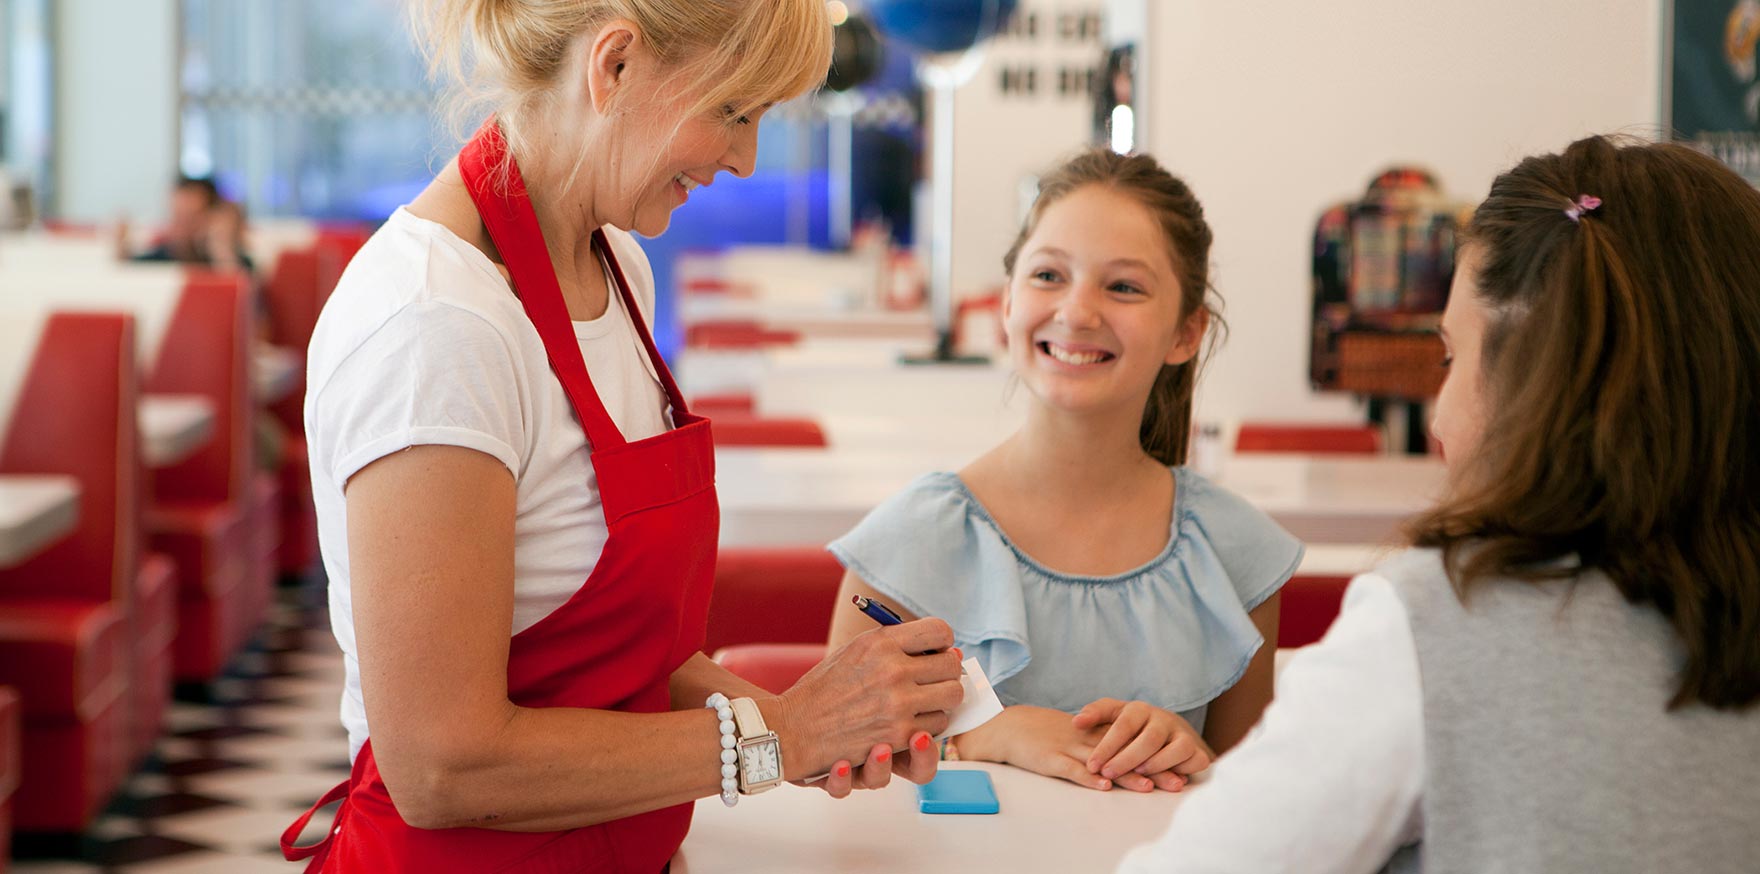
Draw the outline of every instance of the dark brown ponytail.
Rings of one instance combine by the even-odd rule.
[[[1531,157],[1496,179],[1468,228],[1463,250],[1477,267],[1477,296],[1491,313],[1480,358],[1489,411],[1481,445],[1462,465],[1455,494],[1413,526],[1415,544],[1441,548],[1460,591],[1493,578],[1540,579],[1599,569],[1634,603],[1651,605],[1670,620],[1685,649],[1672,707],[1698,702],[1717,708],[1746,709],[1760,698],[1760,444],[1760,192],[1722,164],[1687,147],[1669,144],[1621,144],[1596,136],[1572,144],[1561,154]]]

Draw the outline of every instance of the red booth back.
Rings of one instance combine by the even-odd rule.
[[[723,549],[718,556],[704,652],[712,654],[724,647],[744,643],[824,643],[828,634],[836,594],[844,570],[831,553],[817,547]]]
[[[782,447],[823,448],[829,445],[823,430],[816,421],[804,418],[765,418],[734,413],[712,416],[712,434],[715,445],[729,447]]]
[[[0,571],[0,592],[10,595],[69,597],[127,604],[138,559],[140,502],[136,415],[138,388],[133,316],[107,313],[54,313],[46,321],[39,346],[18,398],[7,434],[0,436],[0,472],[68,474],[79,479],[80,503],[77,526],[69,536],[20,565]]]
[[[202,395],[209,400],[215,411],[213,438],[189,458],[169,468],[154,471],[154,496],[161,501],[244,501],[253,454],[251,435],[253,409],[248,354],[253,319],[246,277],[192,272],[168,327],[156,363],[142,383],[146,392]]]
[[[265,301],[266,329],[270,342],[276,345],[303,351],[309,342],[322,301],[319,294],[320,256],[316,248],[284,250],[278,257],[270,278],[265,287]]]
[[[1328,425],[1243,423],[1237,436],[1235,452],[1291,452],[1341,454],[1379,454],[1382,446],[1380,428],[1369,425]]]
[[[823,659],[826,653],[826,645],[822,643],[753,643],[735,645],[718,650],[713,655],[714,660],[732,673],[771,692],[780,694],[788,689]]]
[[[1339,612],[1345,590],[1352,578],[1348,576],[1298,576],[1292,578],[1281,590],[1280,621],[1278,647],[1283,648],[1301,647],[1317,642],[1322,638]]]

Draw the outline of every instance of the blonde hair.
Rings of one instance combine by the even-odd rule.
[[[635,23],[650,50],[669,68],[689,59],[696,74],[680,86],[681,93],[701,95],[690,111],[694,114],[727,109],[736,117],[805,92],[821,83],[828,72],[832,48],[832,30],[824,0],[411,0],[408,11],[412,28],[435,77],[452,79],[448,116],[457,134],[468,130],[486,110],[496,114],[511,154],[523,154],[521,132],[527,120],[552,96],[573,39],[620,18]]]

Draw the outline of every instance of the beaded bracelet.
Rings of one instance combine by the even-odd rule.
[[[721,772],[720,798],[727,807],[734,807],[739,800],[737,759],[735,729],[730,701],[724,694],[717,692],[708,697],[704,706],[714,711],[719,721]]]

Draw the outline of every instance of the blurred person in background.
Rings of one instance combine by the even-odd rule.
[[[208,267],[216,270],[253,272],[253,264],[246,247],[246,223],[243,208],[222,196],[210,178],[180,176],[171,190],[166,224],[145,250],[135,251],[130,238],[131,228],[126,218],[116,225],[117,254],[120,259],[151,262],[171,262]]]

